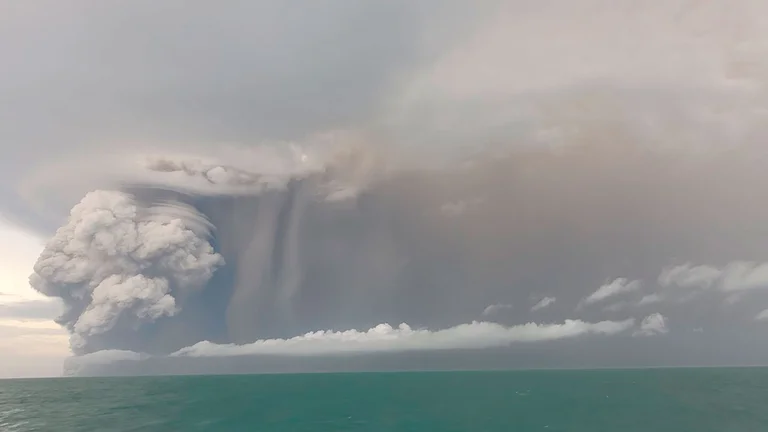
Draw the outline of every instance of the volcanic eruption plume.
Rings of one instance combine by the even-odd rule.
[[[710,353],[732,341],[764,347],[741,336],[755,334],[751,317],[765,317],[768,288],[768,205],[764,199],[768,130],[765,2],[754,0],[636,2],[631,0],[492,1],[472,11],[454,2],[329,3],[315,8],[291,8],[280,2],[242,2],[225,11],[200,1],[181,13],[152,4],[99,9],[66,22],[78,62],[54,70],[92,72],[66,76],[66,86],[46,92],[43,104],[19,90],[18,110],[36,114],[6,129],[46,123],[25,136],[40,155],[13,154],[35,166],[18,168],[20,181],[3,215],[50,238],[29,280],[36,291],[63,301],[66,309],[58,321],[70,332],[72,350],[80,357],[103,351],[97,358],[160,356],[279,355],[495,348],[568,338],[612,338],[612,345],[668,343],[676,349],[648,350],[665,354],[687,349],[686,329],[721,329]],[[13,89],[37,89],[49,82],[27,73]],[[612,357],[623,351],[607,345],[603,349],[573,348]],[[213,28],[224,39],[214,44],[196,28]],[[77,87],[84,111],[71,110],[71,89]],[[60,103],[38,121],[49,96]],[[80,39],[85,28],[97,36]]]

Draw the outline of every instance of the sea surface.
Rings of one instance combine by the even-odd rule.
[[[302,431],[313,432],[336,431],[585,431],[727,432],[768,431],[768,368],[703,368],[693,369],[518,371],[500,372],[433,372],[143,377],[125,378],[61,378],[0,381],[0,431]]]

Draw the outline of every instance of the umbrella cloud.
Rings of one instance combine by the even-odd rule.
[[[645,286],[639,279],[617,278],[575,301],[572,290],[586,288],[605,276],[589,269],[618,267],[629,260],[646,263],[633,273],[655,275],[675,256],[698,253],[687,244],[710,240],[683,219],[667,219],[648,229],[675,234],[648,236],[635,240],[638,248],[618,251],[605,246],[618,234],[634,239],[637,228],[661,206],[680,205],[676,198],[710,170],[711,159],[680,158],[679,153],[653,152],[637,147],[630,127],[615,136],[627,137],[622,152],[615,145],[583,144],[579,135],[561,138],[567,146],[559,151],[511,149],[506,153],[483,153],[468,160],[444,161],[436,167],[394,163],[383,156],[342,139],[334,146],[319,145],[306,152],[303,146],[229,149],[217,158],[172,157],[132,158],[142,164],[121,163],[102,183],[114,188],[88,192],[48,243],[35,266],[30,282],[38,292],[64,300],[65,310],[59,320],[70,332],[73,351],[80,354],[104,350],[127,350],[165,355],[207,340],[211,344],[245,346],[255,340],[284,340],[320,328],[369,328],[379,322],[413,322],[433,328],[451,328],[476,317],[478,310],[507,324],[557,310],[551,304],[583,307],[638,296],[632,303],[644,306],[663,302],[664,293],[639,295]],[[660,287],[714,284],[726,291],[738,291],[761,286],[761,266],[742,261],[722,270],[691,266],[668,267],[658,279]],[[694,211],[718,221],[722,211],[713,199],[688,201]],[[445,202],[474,202],[471,210],[444,217]],[[553,211],[567,202],[575,187],[583,198],[570,211]],[[552,292],[528,309],[508,306],[530,303],[534,292]],[[742,167],[750,151],[732,153],[732,166]],[[631,308],[609,306],[610,313],[631,313]],[[586,193],[595,184],[606,185],[600,194]],[[581,228],[566,236],[561,231],[574,225]],[[555,267],[575,269],[569,273],[551,272]],[[623,208],[612,204],[633,197]],[[660,173],[652,178],[643,174],[651,169]],[[759,219],[762,207],[748,213]],[[720,169],[727,169],[729,161],[719,160]],[[731,237],[742,243],[756,238]],[[522,214],[514,203],[526,203]],[[501,286],[513,286],[507,292],[496,290]],[[499,300],[489,307],[486,298]]]

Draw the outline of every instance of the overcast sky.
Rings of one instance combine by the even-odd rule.
[[[736,337],[743,346],[764,345],[763,329],[768,323],[768,233],[764,200],[768,101],[768,6],[761,0],[670,0],[663,2],[627,0],[510,0],[473,3],[447,1],[228,1],[27,1],[0,0],[0,100],[0,217],[0,376],[57,375],[70,351],[70,335],[52,320],[64,311],[54,275],[39,284],[50,298],[29,287],[28,278],[48,238],[76,238],[77,220],[67,221],[68,212],[89,191],[146,182],[150,190],[210,187],[214,164],[193,174],[209,178],[201,186],[182,176],[166,178],[170,164],[141,173],[124,163],[138,153],[218,158],[241,173],[314,173],[313,167],[253,154],[259,143],[292,140],[311,152],[332,133],[386,159],[397,175],[364,176],[373,169],[344,166],[345,194],[361,193],[360,205],[326,210],[300,201],[311,192],[301,188],[260,206],[259,218],[299,217],[257,227],[300,234],[274,234],[303,251],[292,256],[271,238],[253,237],[271,245],[272,255],[248,249],[236,258],[250,263],[251,270],[229,270],[233,279],[269,278],[277,293],[291,298],[273,301],[266,288],[251,291],[227,279],[214,261],[200,293],[225,292],[226,323],[212,311],[198,312],[202,299],[176,297],[172,308],[160,287],[155,305],[132,304],[138,317],[154,316],[137,337],[120,333],[135,323],[111,308],[122,299],[115,290],[87,294],[94,301],[64,320],[79,337],[92,338],[93,347],[137,351],[171,343],[177,356],[282,355],[498,348],[520,343],[605,340],[604,351],[633,342],[666,353],[672,341],[691,343],[680,358],[725,347]],[[199,211],[212,222],[236,221],[198,199]],[[192,322],[180,309],[212,317],[193,332],[179,333]],[[768,351],[756,349],[730,361],[758,362]],[[219,226],[212,230],[222,244],[238,231]],[[187,274],[172,274],[170,293],[189,280]],[[85,209],[98,212],[113,194]],[[66,248],[59,243],[47,248],[54,257]],[[114,286],[125,287],[130,278],[121,274]],[[155,230],[139,243],[159,238]],[[255,208],[235,203],[240,212]],[[345,216],[328,222],[327,214]]]

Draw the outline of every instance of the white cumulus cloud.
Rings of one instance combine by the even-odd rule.
[[[343,331],[317,331],[287,339],[266,339],[243,345],[231,344],[220,344],[204,341],[178,351],[171,356],[214,357],[245,355],[325,355],[343,353],[362,353],[465,349],[479,349],[505,346],[512,343],[555,340],[575,337],[588,334],[611,335],[625,331],[634,326],[634,319],[621,321],[604,321],[593,323],[576,320],[567,320],[559,324],[547,324],[529,323],[510,327],[488,322],[474,322],[440,330],[414,329],[404,323],[395,328],[387,324],[381,324],[366,331],[351,330]]]
[[[544,297],[531,308],[531,311],[536,311],[547,307],[554,303],[557,299],[554,297]]]
[[[581,301],[580,305],[587,305],[599,302],[611,297],[621,294],[638,290],[641,286],[641,282],[638,280],[629,280],[625,278],[618,278],[604,285],[587,297]]]
[[[640,329],[633,333],[633,336],[649,336],[668,333],[668,329],[666,323],[666,318],[659,313],[654,313],[644,318],[641,323]]]
[[[483,316],[487,316],[495,314],[501,312],[505,310],[510,310],[514,307],[510,304],[493,304],[488,306],[483,310],[482,314]]]

